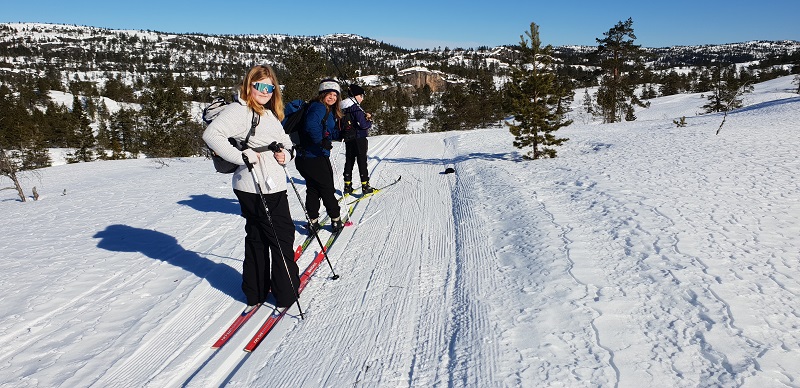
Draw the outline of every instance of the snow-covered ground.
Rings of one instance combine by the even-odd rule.
[[[523,161],[506,128],[370,138],[370,170],[376,187],[402,174],[402,182],[355,207],[352,227],[347,228],[329,255],[340,280],[329,280],[330,268],[321,266],[300,298],[306,319],[302,321],[294,308],[254,353],[241,351],[270,309],[263,309],[219,352],[209,347],[244,306],[240,280],[244,225],[227,176],[214,173],[210,161],[198,158],[157,161],[145,159],[60,165],[23,175],[26,194],[36,185],[41,199],[22,203],[13,190],[0,190],[0,211],[4,215],[0,245],[0,387],[236,387],[448,386],[800,387],[800,101],[789,76],[760,84],[745,99],[746,107],[729,114],[718,136],[722,114],[694,115],[706,101],[694,94],[656,99],[649,110],[637,112],[638,121],[606,125],[576,123],[558,133],[570,139],[552,160]],[[290,201],[297,228],[304,223],[301,207],[290,191]],[[338,185],[343,162],[342,145],[334,149]],[[314,245],[299,261],[304,269],[318,248]],[[288,170],[302,191],[304,183],[291,163]],[[671,120],[687,115],[687,126],[679,129]],[[441,173],[452,166],[456,174]]]

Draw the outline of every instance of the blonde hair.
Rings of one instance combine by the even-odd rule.
[[[251,109],[262,116],[267,108],[277,117],[280,122],[284,117],[284,104],[282,99],[282,95],[279,82],[273,69],[268,65],[257,65],[249,70],[240,87],[240,95]],[[264,105],[259,104],[255,99],[252,84],[255,82],[268,77],[272,82],[275,88],[269,101]]]

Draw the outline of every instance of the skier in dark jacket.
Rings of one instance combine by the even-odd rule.
[[[343,175],[344,179],[344,194],[350,194],[353,192],[352,181],[352,171],[356,161],[358,165],[363,194],[373,193],[374,189],[369,184],[369,172],[367,168],[368,131],[372,126],[371,114],[364,111],[360,104],[363,100],[365,93],[364,89],[355,84],[350,84],[349,89],[350,97],[341,102],[341,107],[344,115],[349,115],[353,128],[356,131],[354,139],[345,139],[346,159]]]
[[[311,102],[307,109],[305,126],[308,140],[300,147],[295,163],[298,170],[306,181],[306,209],[311,222],[307,227],[311,232],[318,230],[320,226],[318,222],[321,200],[331,220],[331,225],[334,231],[340,230],[343,226],[343,222],[340,217],[340,207],[336,197],[333,176],[333,170],[330,160],[330,152],[333,140],[338,140],[339,136],[337,125],[338,121],[343,115],[339,106],[341,89],[337,81],[330,79],[324,79],[319,86],[319,93]]]

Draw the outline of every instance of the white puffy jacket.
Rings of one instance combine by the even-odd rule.
[[[252,113],[242,98],[228,104],[206,129],[203,134],[203,139],[208,146],[224,159],[241,166],[232,174],[232,185],[234,189],[250,193],[257,193],[251,174],[244,164],[241,152],[231,145],[228,139],[230,137],[243,141],[251,127]],[[281,165],[277,163],[271,150],[259,153],[259,159],[253,170],[256,174],[263,194],[268,194],[287,190],[286,176]],[[291,139],[285,132],[280,122],[271,111],[267,110],[261,117],[254,134],[249,138],[248,143],[250,148],[266,146],[275,141],[291,148]],[[284,150],[287,163],[292,157],[289,151]]]

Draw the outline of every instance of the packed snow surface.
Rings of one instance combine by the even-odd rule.
[[[729,113],[718,136],[723,114],[697,115],[706,101],[699,94],[656,98],[636,121],[602,125],[580,118],[557,134],[568,139],[555,159],[526,161],[506,128],[370,137],[369,166],[372,184],[378,187],[402,175],[398,184],[355,206],[352,221],[328,254],[339,280],[332,280],[327,262],[320,266],[300,298],[304,321],[295,307],[252,354],[241,350],[271,310],[267,305],[219,351],[210,348],[244,306],[241,284],[244,226],[228,176],[214,173],[210,161],[204,158],[106,161],[55,166],[20,175],[26,194],[36,185],[40,200],[20,202],[14,190],[0,190],[0,211],[4,215],[0,245],[0,387],[340,387],[344,386],[595,387],[797,387],[800,382],[800,100],[790,76],[756,85],[755,91],[745,96],[745,107]],[[304,238],[304,215],[294,192],[288,192],[299,242]],[[336,144],[333,154],[337,184],[340,189],[344,145]],[[287,171],[304,197],[304,182],[290,162]],[[314,243],[299,261],[304,270],[319,247]],[[686,115],[685,128],[671,121]]]

